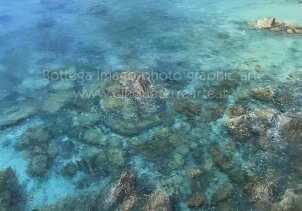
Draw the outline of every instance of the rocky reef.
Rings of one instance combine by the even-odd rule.
[[[163,89],[148,81],[148,80],[144,75],[133,72],[123,72],[118,80],[110,81],[105,89],[108,94],[108,96],[101,99],[100,104],[103,111],[104,112],[105,124],[114,131],[120,134],[131,136],[136,135],[143,131],[159,124],[164,118],[166,108],[165,102],[158,94],[163,92]]]

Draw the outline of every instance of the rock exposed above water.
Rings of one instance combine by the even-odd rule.
[[[271,17],[272,18],[265,18],[261,20],[257,20],[256,24],[256,28],[262,30],[268,30],[276,32],[286,33],[291,34],[302,34],[302,27],[297,23],[292,22],[292,23],[285,24],[285,23],[281,21],[277,21],[276,19]],[[249,24],[250,26],[250,23]]]

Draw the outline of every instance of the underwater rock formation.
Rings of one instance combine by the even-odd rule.
[[[140,133],[143,131],[161,123],[163,117],[165,112],[165,101],[159,97],[159,93],[163,91],[162,88],[152,85],[143,75],[139,74],[138,75],[133,72],[123,72],[119,80],[111,81],[106,87],[107,96],[102,98],[100,102],[101,107],[104,113],[104,118],[106,119],[105,124],[114,131],[120,134],[132,136]]]
[[[140,155],[147,159],[152,161],[157,167],[159,171],[167,171],[167,162],[174,168],[178,168],[182,166],[185,162],[184,158],[188,155],[191,149],[190,145],[189,145],[185,135],[177,130],[173,130],[167,127],[162,127],[164,128],[159,128],[154,130],[153,134],[147,137],[138,138],[136,137],[130,140],[129,143],[131,148],[136,155]]]
[[[301,115],[293,114],[284,114],[280,115],[278,124],[280,129],[285,131],[300,130],[302,129],[302,117]]]
[[[252,97],[253,97],[259,100],[264,101],[268,101],[272,100],[275,95],[275,93],[273,89],[271,88],[260,88],[252,90]]]
[[[223,187],[219,187],[217,191],[216,189],[216,192],[212,195],[211,202],[213,205],[217,205],[221,203],[222,202],[226,201],[231,198],[232,192],[233,192],[233,188],[231,187],[225,187],[221,186]]]
[[[276,203],[272,210],[273,211],[295,211],[302,210],[302,193],[301,188],[295,189],[291,188],[286,190],[282,198],[282,201],[277,204]]]
[[[112,203],[117,203],[115,202],[122,203],[122,211],[125,211],[130,210],[134,203],[135,197],[135,192],[134,181],[135,175],[132,173],[126,173],[122,174],[116,186],[112,189],[109,197],[109,201]]]
[[[198,114],[201,110],[201,105],[196,103],[194,103],[189,100],[185,98],[176,98],[174,102],[173,108],[176,112],[183,113],[189,120],[194,118],[194,116]]]
[[[266,130],[272,127],[272,119],[274,115],[275,111],[272,109],[255,109],[255,110],[251,112],[248,116],[249,116],[249,120],[251,124],[251,126],[254,132],[256,132],[262,135],[266,135]]]
[[[255,202],[255,206],[261,208],[260,211],[264,208],[270,209],[276,196],[275,183],[261,179],[255,170],[251,168],[244,169],[243,165],[239,159],[229,153],[223,151],[217,146],[212,146],[208,151],[213,158],[215,164],[216,164],[220,171],[224,172],[229,178],[232,181],[237,184],[242,186],[245,193],[249,195],[252,202]],[[214,201],[219,202],[221,198],[225,198],[222,196],[228,196],[231,194],[232,190],[227,187],[222,195],[218,194],[218,195]]]
[[[22,134],[20,138],[20,142],[14,146],[16,150],[20,151],[24,151],[28,154],[29,158],[28,169],[28,173],[33,176],[41,176],[45,174],[53,161],[59,153],[58,147],[56,143],[52,142],[53,134],[43,125],[38,125],[33,127],[29,128]]]
[[[143,209],[143,211],[173,211],[172,201],[170,197],[166,195],[158,193],[156,193],[149,196],[148,196],[146,204]]]
[[[197,195],[189,199],[189,201],[187,203],[188,207],[191,208],[201,207],[203,205],[204,201],[205,200],[203,196]]]
[[[222,171],[226,173],[230,179],[236,183],[240,183],[239,184],[246,180],[246,172],[242,169],[242,165],[240,161],[238,159],[234,158],[229,154],[223,152],[217,147],[210,147],[208,151],[213,158],[214,158],[214,162],[218,167]]]
[[[231,118],[237,117],[243,115],[245,113],[244,109],[241,104],[235,104],[235,105],[229,108],[228,111],[228,116]]]
[[[43,110],[51,114],[53,114],[57,112],[65,106],[66,106],[69,101],[73,96],[73,93],[70,91],[62,91],[64,92],[53,93],[49,94],[43,105]]]
[[[235,117],[231,119],[228,120],[227,125],[227,132],[229,132],[235,139],[239,141],[243,141],[243,142],[250,137],[251,137],[251,132],[250,123],[246,115],[240,115],[242,116]]]
[[[34,113],[35,109],[33,106],[27,105],[29,106],[24,105],[22,106],[17,106],[10,108],[6,109],[1,115],[0,124],[0,129],[3,129],[10,126],[17,124],[22,121],[24,120]]]
[[[11,167],[8,167],[2,171],[0,171],[0,210],[3,211],[8,211],[12,210],[17,211],[22,211],[26,203],[26,201],[32,199],[28,197],[27,196],[27,195],[22,192],[17,180],[15,173]]]
[[[208,122],[215,121],[221,118],[225,110],[225,106],[219,105],[210,105],[206,106],[203,106],[202,111],[200,113],[201,121],[204,122]]]

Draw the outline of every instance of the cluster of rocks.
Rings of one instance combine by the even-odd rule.
[[[212,146],[208,151],[213,158],[213,160],[217,167],[228,176],[229,179],[235,183],[242,186],[246,193],[251,197],[251,201],[255,202],[255,204],[263,209],[264,207],[269,208],[273,205],[273,203],[276,198],[275,184],[272,182],[268,182],[260,177],[254,169],[250,168],[243,168],[243,165],[239,159],[234,156],[230,153],[225,152],[218,146]],[[231,197],[232,190],[226,189],[230,191],[225,192],[222,196],[226,196],[219,200],[218,203]]]
[[[29,161],[27,169],[28,173],[32,176],[43,176],[47,171],[58,154],[59,150],[57,144],[52,141],[53,136],[51,132],[43,125],[39,125],[29,128],[21,135],[20,140],[15,146],[15,149],[19,151],[25,151],[24,156],[25,159],[29,159]]]
[[[257,28],[261,30],[268,30],[276,32],[281,32],[291,34],[302,34],[302,27],[297,23],[291,23],[287,24],[281,21],[279,21],[274,18],[265,18],[262,20],[258,20],[256,23]]]
[[[135,182],[134,184],[135,175],[132,173],[125,173],[121,175],[121,176],[115,187],[111,190],[109,198],[109,202],[114,203],[121,203],[121,210],[124,211],[132,210],[136,210],[134,206],[137,205],[140,210],[147,211],[170,211],[174,210],[173,207],[172,200],[170,196],[159,193],[155,193],[150,195],[145,196],[143,200],[135,196]],[[141,202],[138,200],[142,200]]]

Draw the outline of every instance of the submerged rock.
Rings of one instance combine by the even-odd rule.
[[[40,176],[44,175],[50,166],[51,163],[56,157],[59,153],[59,149],[56,143],[52,142],[53,134],[43,125],[38,125],[33,127],[29,128],[22,134],[20,138],[20,142],[19,142],[14,146],[16,150],[20,151],[24,151],[28,154],[29,162],[27,172],[32,176]]]
[[[279,127],[280,129],[286,131],[297,130],[301,130],[302,128],[302,115],[292,114],[282,114],[279,118],[279,123],[278,121]]]
[[[213,158],[214,162],[221,171],[227,174],[230,179],[236,183],[240,184],[241,183],[245,181],[246,181],[246,177],[247,175],[245,171],[244,169],[243,171],[242,165],[240,161],[234,157],[233,157],[228,153],[224,152],[218,147],[210,147],[208,151]]]
[[[31,176],[40,176],[44,175],[47,172],[48,168],[48,158],[46,156],[42,155],[36,155],[38,156],[33,157],[28,165],[27,173],[28,172]]]
[[[143,211],[173,211],[172,201],[170,197],[166,195],[158,193],[155,193],[155,194],[148,196],[146,204],[143,208]]]
[[[64,91],[66,92],[53,93],[49,94],[43,105],[43,110],[51,114],[53,114],[57,112],[65,106],[73,96],[73,93],[70,91]]]
[[[220,105],[213,105],[209,106],[204,106],[201,113],[200,112],[201,120],[201,121],[206,122],[215,121],[221,118],[225,110],[225,107]]]
[[[131,197],[133,197],[135,196],[135,192],[134,181],[135,175],[132,173],[125,173],[121,175],[121,176],[115,187],[111,190],[109,198],[109,201],[112,203],[119,202],[123,202]]]
[[[243,106],[239,104],[235,104],[235,105],[228,109],[228,116],[231,118],[237,117],[243,115],[244,113],[245,112],[243,107],[241,107]]]
[[[233,191],[232,187],[220,187],[213,195],[211,201],[214,205],[216,205],[220,203],[229,199],[230,199],[231,195]]]
[[[203,172],[201,170],[193,168],[189,168],[187,171],[187,174],[188,178],[192,180],[193,179],[195,179],[200,178]]]
[[[259,122],[270,122],[274,114],[274,111],[271,109],[256,109],[249,115],[254,118]]]
[[[104,119],[106,119],[105,124],[114,131],[120,134],[132,136],[139,134],[145,130],[161,123],[165,114],[165,101],[158,96],[162,89],[153,85],[142,75],[137,75],[133,72],[124,72],[120,79],[109,83],[106,87],[107,97],[103,97],[100,102],[102,110],[104,111]]]
[[[109,148],[107,155],[109,163],[113,165],[121,166],[124,162],[123,154],[122,150],[121,150],[117,148],[111,148],[110,150]]]
[[[38,146],[43,147],[49,144],[49,143],[53,137],[53,134],[43,125],[37,125],[27,129],[21,136],[20,138],[21,142],[19,142],[16,146],[17,149],[20,150],[26,150],[32,147],[33,146]]]
[[[10,210],[17,211],[21,210],[20,211],[24,210],[25,205],[28,199],[30,198],[27,198],[26,194],[23,193],[19,185],[14,171],[11,167],[8,167],[1,171],[0,172],[0,210],[3,211],[12,211]]]
[[[257,99],[259,100],[268,101],[272,100],[275,95],[275,93],[273,89],[271,88],[260,88],[252,90],[252,96]]]
[[[174,103],[173,107],[176,112],[182,113],[189,119],[193,119],[195,115],[197,115],[201,110],[201,105],[196,103],[194,103],[189,100],[185,98],[177,98],[174,102]]]
[[[275,205],[272,211],[295,211],[302,210],[302,191],[299,189],[287,189],[284,194],[282,198],[283,198],[281,202]]]
[[[243,115],[230,119],[227,123],[227,131],[237,140],[242,141],[246,141],[247,138],[251,137],[250,123],[245,115]]]
[[[4,129],[6,127],[17,124],[22,121],[24,120],[34,113],[35,109],[33,106],[27,106],[23,105],[25,106],[14,106],[16,107],[6,109],[1,115],[0,124],[0,129]]]
[[[203,205],[204,201],[205,200],[203,196],[197,195],[189,199],[189,201],[187,203],[188,207],[191,208],[201,207]]]

